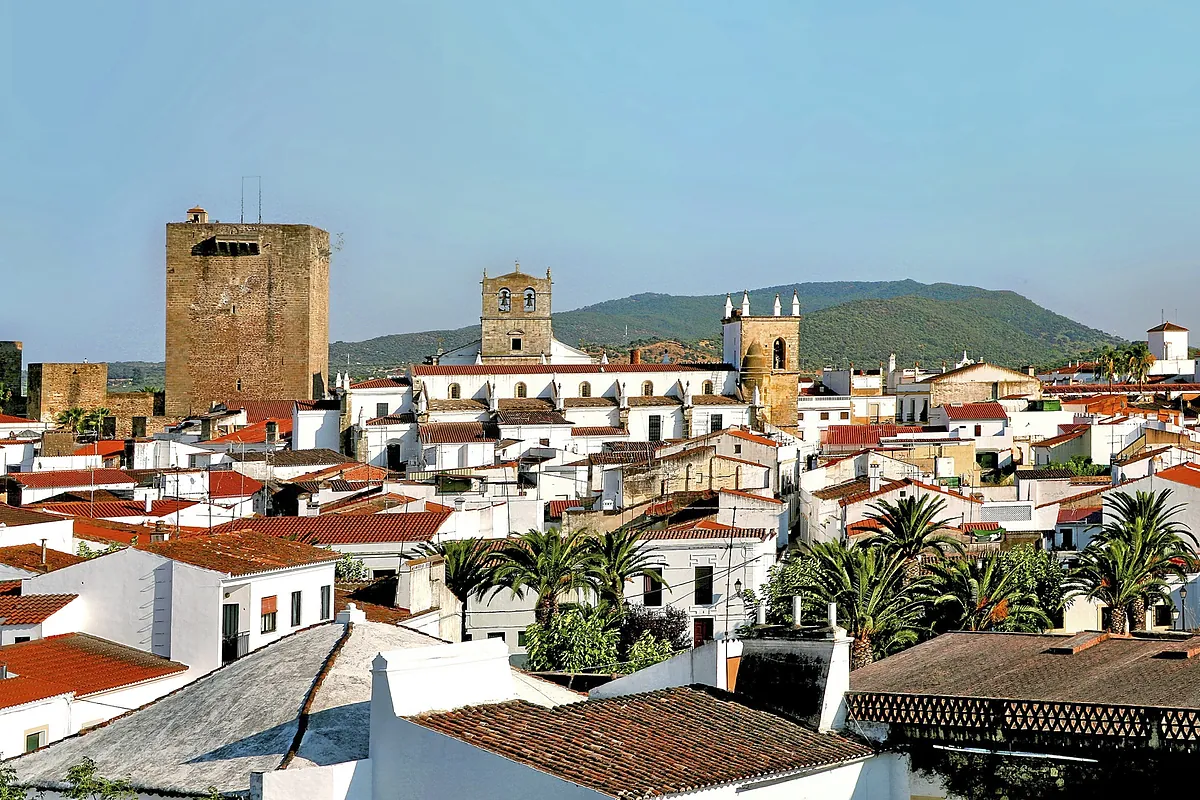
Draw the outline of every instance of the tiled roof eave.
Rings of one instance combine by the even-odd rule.
[[[241,573],[223,572],[204,567],[199,568],[215,572],[230,580],[237,580],[298,570],[334,563],[342,556],[339,552],[331,558],[304,564],[286,566]]]

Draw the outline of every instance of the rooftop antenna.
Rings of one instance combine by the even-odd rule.
[[[262,195],[261,176],[257,175],[250,176],[241,176],[241,211],[240,222],[244,224],[244,184],[247,179],[253,179],[257,181],[258,199],[258,224],[262,224]]]

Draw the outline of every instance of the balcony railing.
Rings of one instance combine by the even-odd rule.
[[[249,632],[245,632],[234,635],[223,637],[222,642],[222,664],[227,664],[247,655],[248,649]]]

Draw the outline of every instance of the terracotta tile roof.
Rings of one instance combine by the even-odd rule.
[[[775,498],[731,489],[721,489],[719,493],[777,505],[783,505],[783,501]]]
[[[391,472],[383,467],[355,462],[338,464],[298,476],[291,481],[296,482],[320,481],[336,478],[351,481],[368,481],[381,482],[391,477]]]
[[[1089,632],[1088,637],[1100,639],[1092,646],[1071,652],[1072,637],[1066,635],[948,632],[850,673],[851,692],[881,692],[894,694],[969,697],[1147,707],[1200,709],[1200,658],[1161,658],[1163,652],[1190,649],[1200,644],[1200,636],[1181,641],[1116,637]]]
[[[97,455],[104,457],[109,457],[124,454],[125,444],[124,440],[103,440],[79,447],[71,454],[76,456]]]
[[[365,424],[369,426],[396,425],[401,424],[412,424],[416,422],[416,416],[412,413],[403,413],[401,414],[390,414],[385,416],[377,417],[367,420]]]
[[[79,563],[85,559],[76,555],[50,548],[46,548],[46,558],[43,564],[42,550],[39,545],[30,543],[0,547],[0,564],[37,573],[44,573]]]
[[[50,522],[58,521],[58,519],[47,514],[21,507],[15,507],[0,502],[0,523],[11,527],[34,524],[44,524]]]
[[[618,407],[618,400],[614,397],[593,396],[586,398],[564,398],[563,403],[564,407],[569,408]]]
[[[530,426],[553,425],[571,425],[572,423],[555,410],[507,410],[501,409],[498,414],[498,424],[506,426]]]
[[[550,519],[561,519],[565,510],[572,508],[583,508],[583,501],[577,500],[552,500],[548,502],[548,515]]]
[[[382,494],[377,493],[367,496],[357,495],[321,505],[320,514],[350,515],[373,514],[405,506],[418,501],[420,499],[401,494],[391,492]]]
[[[196,501],[171,499],[153,500],[151,507],[151,511],[147,514],[144,501],[128,500],[90,502],[38,503],[34,507],[56,514],[87,517],[95,519],[103,519],[129,517],[140,517],[161,518],[198,504]]]
[[[1189,463],[1184,463],[1155,473],[1155,477],[1196,488],[1200,488],[1200,466]]]
[[[122,470],[106,468],[66,470],[25,473],[9,473],[6,477],[25,487],[32,488],[69,488],[95,486],[126,485],[131,488],[136,485],[136,480],[130,475]]]
[[[434,399],[430,398],[427,402],[428,407],[431,412],[476,411],[488,411],[488,404],[482,400],[467,398],[445,399]]]
[[[261,490],[265,484],[234,470],[211,470],[208,475],[210,498],[226,498],[250,496]]]
[[[247,424],[250,425],[270,419],[280,420],[285,419],[291,420],[296,400],[291,398],[281,400],[248,400],[244,401],[234,400],[225,402],[226,409],[235,410],[241,409],[245,411]]]
[[[133,543],[136,536],[138,541],[148,541],[153,529],[127,523],[122,523],[105,520],[91,519],[84,517],[76,517],[72,519],[74,537],[95,542],[102,542],[128,545]]]
[[[293,418],[289,416],[285,418],[272,418],[252,423],[234,432],[210,439],[211,443],[264,443],[268,440],[266,428],[269,422],[275,422],[277,426],[277,437],[281,439],[291,435],[293,427]]]
[[[620,427],[612,426],[577,426],[572,428],[572,436],[617,436],[626,437],[630,435],[628,430]]]
[[[677,406],[682,405],[682,400],[678,398],[667,396],[639,396],[627,398],[628,407],[658,407]]]
[[[711,394],[697,394],[692,397],[693,405],[748,405],[745,401],[741,400],[735,396]]]
[[[350,389],[398,389],[407,388],[410,384],[408,377],[385,377],[370,379],[350,384]]]
[[[839,500],[845,497],[853,496],[869,492],[869,478],[863,476],[811,492],[813,496],[821,500]]]
[[[0,581],[0,595],[20,595],[23,581],[19,580]]]
[[[242,576],[282,569],[337,561],[339,554],[298,541],[293,541],[255,529],[250,523],[262,520],[249,519],[234,521],[215,528],[211,534],[179,538],[174,537],[164,542],[140,542],[137,548],[178,561],[233,576]],[[303,519],[278,517],[269,519]]]
[[[81,697],[104,692],[185,671],[186,665],[130,647],[82,633],[70,633],[0,647],[0,663],[6,663],[10,673],[20,677],[0,681],[0,687],[6,688],[10,681],[27,678],[42,684],[41,698],[72,692]],[[29,702],[40,697],[30,697],[20,702]],[[15,687],[14,696],[23,692]]]
[[[1069,524],[1092,523],[1098,524],[1102,521],[1103,513],[1101,506],[1094,507],[1072,508],[1059,509],[1057,517],[1057,524]]]
[[[608,796],[633,799],[679,794],[744,779],[827,766],[872,755],[874,751],[866,744],[834,733],[822,734],[784,717],[752,707],[731,693],[697,685],[545,708],[518,700],[411,717],[412,722]]]
[[[1007,420],[1008,414],[999,402],[981,402],[956,405],[946,405],[940,406],[950,420]]]
[[[624,364],[521,364],[443,365],[414,365],[413,376],[494,375],[549,374],[582,374],[586,373],[603,374],[708,371],[728,372],[736,370],[731,364],[715,363],[704,363],[640,364],[636,365]]]
[[[1168,322],[1164,322],[1159,325],[1147,330],[1147,333],[1152,332],[1188,332],[1188,329],[1175,323]]]
[[[237,530],[251,530],[269,536],[322,545],[336,545],[390,542],[413,542],[430,541],[452,515],[452,509],[431,511],[360,515],[336,514],[308,517],[272,517],[237,520],[215,527],[214,532]]]
[[[38,424],[33,419],[4,414],[0,414],[0,424],[7,425]]]
[[[1118,484],[1103,486],[1092,489],[1073,495],[1056,499],[1045,503],[1039,504],[1036,508],[1043,508],[1051,506],[1059,506],[1077,501],[1101,494],[1112,489],[1118,488],[1132,482],[1138,479],[1129,479]]]
[[[330,449],[322,448],[296,450],[282,450],[269,453],[263,452],[250,452],[240,453],[235,450],[230,452],[227,457],[236,462],[248,463],[253,462],[265,462],[269,459],[271,464],[275,466],[296,466],[323,467],[337,464],[356,463],[353,459]]]
[[[692,524],[672,526],[661,529],[648,529],[641,532],[640,537],[646,540],[707,540],[756,539],[763,542],[778,535],[773,531],[762,528],[742,528],[726,525],[710,520],[700,520]]]
[[[0,625],[31,625],[40,624],[78,597],[76,594],[33,594],[31,595],[0,595]]]
[[[1032,443],[1031,447],[1052,447],[1060,445],[1082,437],[1087,431],[1083,429],[1078,429]]]
[[[429,444],[442,444],[484,442],[494,442],[499,440],[499,434],[494,425],[482,422],[454,422],[450,423],[433,423],[421,424],[418,429],[418,435],[422,443]]]
[[[394,625],[402,623],[412,618],[412,614],[408,609],[394,606],[397,584],[397,579],[393,577],[367,583],[335,583],[335,612],[346,608],[351,601],[364,612],[368,621]]]
[[[821,435],[822,444],[845,446],[877,446],[882,438],[896,436],[902,434],[921,433],[925,432],[924,427],[889,424],[856,424],[842,425],[838,424],[829,426]]]
[[[728,435],[743,440],[766,446],[774,447],[778,447],[779,443],[769,438],[749,432],[745,430],[734,428],[729,428],[715,433],[714,435]]]
[[[877,520],[871,519],[865,519],[846,525],[846,534],[851,537],[870,533],[872,534],[877,533],[882,530],[882,526]]]
[[[0,708],[7,709],[59,696],[68,695],[72,692],[70,688],[32,676],[17,676],[0,681]]]

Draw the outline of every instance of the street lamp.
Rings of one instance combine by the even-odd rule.
[[[735,580],[734,587],[735,592],[735,596],[739,595],[741,594],[743,585],[740,578]]]
[[[1181,624],[1181,630],[1187,630],[1186,617],[1186,598],[1188,593],[1186,585],[1180,588],[1180,607],[1182,623]]]
[[[1180,616],[1180,612],[1178,608],[1172,608],[1171,612],[1172,626],[1174,629],[1178,629],[1178,624]]]

